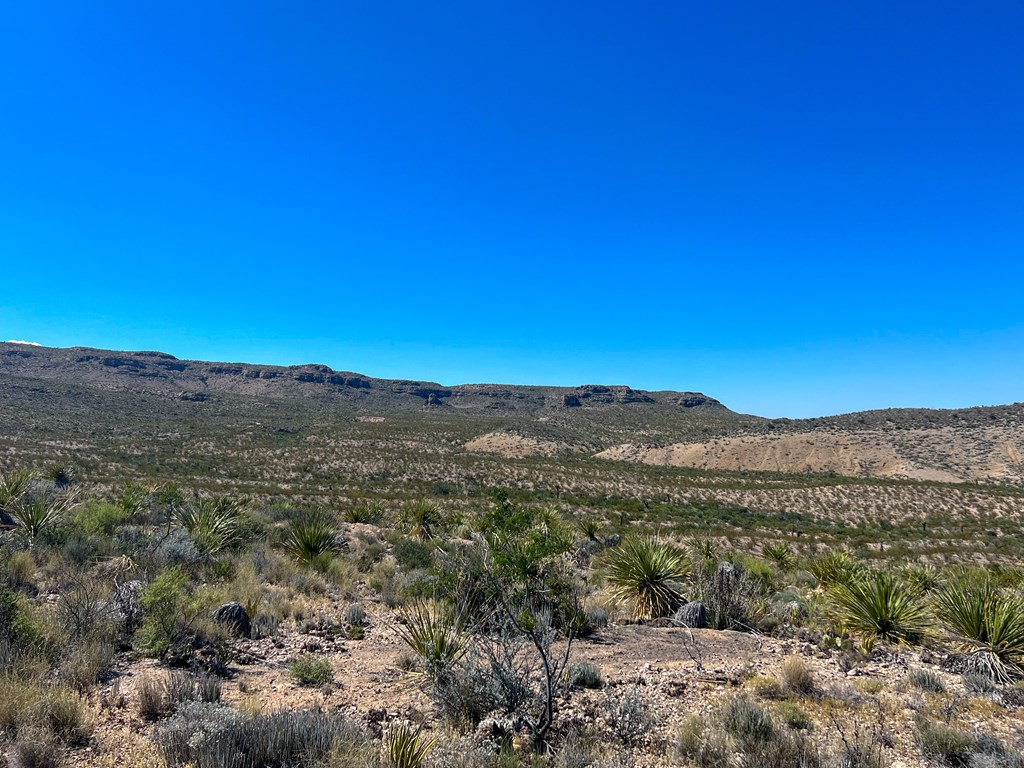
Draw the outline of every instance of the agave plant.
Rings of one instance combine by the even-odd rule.
[[[386,738],[386,753],[389,764],[393,768],[421,768],[427,756],[437,741],[433,738],[427,739],[422,732],[422,724],[415,728],[405,724],[391,727]]]
[[[878,639],[899,643],[916,643],[921,641],[930,627],[929,615],[913,590],[887,573],[880,573],[849,584],[839,584],[832,590],[833,613],[845,630],[861,637],[866,647]]]
[[[468,638],[454,612],[446,605],[418,600],[404,610],[397,631],[402,639],[422,661],[428,674],[434,676],[450,668],[467,652]]]
[[[611,556],[608,563],[608,582],[616,599],[631,605],[634,618],[641,620],[667,616],[679,607],[684,600],[679,584],[688,574],[689,566],[683,554],[670,545],[652,538],[627,539]]]
[[[174,519],[191,535],[198,549],[206,555],[213,554],[238,542],[241,532],[241,518],[244,507],[244,502],[234,497],[227,496],[217,497],[196,496],[193,500],[174,508]]]
[[[340,550],[341,546],[337,529],[332,519],[325,514],[314,514],[303,516],[293,520],[288,524],[286,546],[296,560],[307,565],[324,563]]]
[[[971,674],[982,674],[997,682],[1006,682],[1024,676],[1024,600],[1019,596],[999,588],[988,580],[972,583],[966,580],[958,580],[936,593],[935,599],[937,616],[965,655],[966,671]]]

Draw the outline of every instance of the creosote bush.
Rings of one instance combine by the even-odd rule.
[[[310,654],[301,654],[289,663],[289,671],[300,685],[312,687],[321,687],[333,681],[334,677],[333,668],[327,659]]]

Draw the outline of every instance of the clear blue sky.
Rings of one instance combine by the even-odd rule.
[[[677,0],[657,3],[552,2],[68,2],[7,4],[0,30],[0,336],[59,346],[160,349],[184,357],[288,364],[312,361],[373,375],[465,382],[578,384],[592,382],[706,391],[735,409],[770,416],[805,416],[889,406],[950,407],[1024,400],[1024,8],[1020,0],[801,2]]]

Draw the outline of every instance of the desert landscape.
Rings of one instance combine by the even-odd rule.
[[[182,360],[160,353],[0,344],[0,663],[0,748],[11,768],[34,766],[394,766],[604,766],[1024,766],[1024,602],[1024,404],[955,410],[889,410],[804,420],[770,419],[735,413],[707,393],[638,391],[627,386],[522,387],[385,380],[315,365],[288,368]]]

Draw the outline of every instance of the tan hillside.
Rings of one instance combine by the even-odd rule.
[[[629,443],[615,446],[597,454],[598,458],[710,470],[744,470],[789,473],[833,473],[850,476],[925,480],[945,482],[994,481],[1020,483],[1024,478],[1024,427],[1002,427],[962,429],[947,427],[895,431],[869,430],[842,433],[821,431],[722,437],[703,442],[685,442],[656,446]]]

